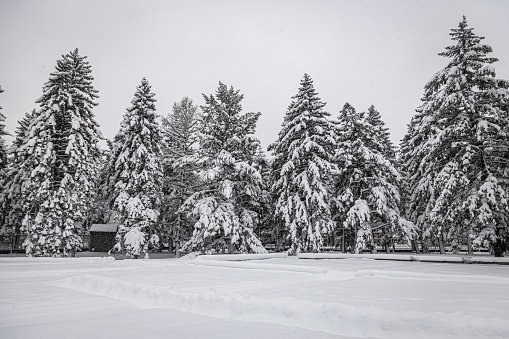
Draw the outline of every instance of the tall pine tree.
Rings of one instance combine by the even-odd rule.
[[[325,105],[320,99],[315,91],[312,79],[308,74],[304,74],[299,91],[294,97],[286,113],[279,136],[278,140],[270,146],[273,156],[273,185],[272,189],[276,202],[275,214],[277,219],[283,224],[288,233],[291,244],[290,253],[295,254],[302,252],[316,252],[320,250],[323,244],[324,236],[332,232],[334,228],[330,206],[330,191],[332,183],[332,175],[338,171],[333,161],[333,153],[335,140],[333,123],[327,119],[331,115],[323,109]]]
[[[117,235],[117,245],[126,250],[128,255],[137,259],[141,253],[145,251],[150,239],[158,236],[154,231],[154,227],[159,217],[159,211],[162,195],[162,140],[161,129],[156,119],[155,97],[147,80],[143,78],[135,93],[131,102],[132,106],[125,112],[119,131],[114,138],[106,170],[107,176],[107,191],[111,208],[118,213],[120,225]]]
[[[5,129],[5,123],[4,123],[6,118],[2,111],[2,106],[0,106],[0,183],[1,181],[3,176],[3,172],[2,170],[7,167],[7,152],[6,145],[4,140],[4,136],[8,135],[7,131]],[[4,92],[3,88],[0,85],[0,93]]]
[[[4,192],[6,189],[7,180],[6,176],[7,158],[7,151],[5,142],[4,137],[7,133],[5,129],[5,121],[6,117],[2,112],[2,106],[0,106],[0,205],[3,209],[0,209],[0,241],[6,242],[10,241],[8,234],[7,228],[5,226],[5,219],[7,218],[8,210],[9,206],[4,202]],[[0,85],[0,94],[4,92],[3,88]]]
[[[255,160],[256,155],[260,148],[260,142],[253,136],[260,113],[242,113],[242,95],[232,87],[228,88],[225,84],[220,83],[215,95],[204,96],[205,105],[200,107],[203,113],[201,128],[199,152],[186,160],[199,167],[198,175],[202,185],[186,202],[182,209],[189,211],[191,215],[197,219],[191,239],[185,244],[184,248],[202,251],[220,251],[259,252],[266,252],[253,230],[260,216],[256,212],[262,194],[262,179]]]
[[[36,116],[32,118],[19,152],[24,155],[19,170],[27,174],[21,186],[21,193],[23,200],[23,230],[28,234],[24,244],[27,254],[47,256],[60,254],[61,248],[66,255],[69,251],[73,253],[81,246],[81,238],[75,223],[82,221],[93,196],[100,162],[100,150],[98,143],[102,137],[92,110],[98,104],[93,101],[99,96],[92,85],[91,67],[84,56],[80,56],[77,49],[57,60],[56,72],[52,73],[49,81],[44,85],[42,97],[36,101],[40,106]]]
[[[178,258],[181,241],[190,239],[195,220],[179,210],[194,191],[194,187],[198,180],[195,167],[191,162],[180,161],[186,157],[192,157],[196,152],[198,140],[199,122],[199,111],[198,107],[194,105],[192,99],[185,97],[180,100],[182,101],[173,103],[172,113],[163,119],[163,136],[165,140],[164,157],[164,203],[162,209],[162,217],[164,228],[168,238],[172,240],[175,247],[175,253]]]
[[[30,113],[27,112],[22,120],[18,121],[18,126],[15,132],[15,138],[12,145],[11,158],[12,160],[6,169],[4,178],[1,182],[2,191],[0,191],[0,236],[4,241],[12,244],[16,244],[20,235],[20,229],[24,215],[23,214],[23,198],[21,194],[21,189],[22,183],[27,179],[27,172],[25,172],[21,165],[26,159],[28,155],[20,150],[27,135],[28,128],[32,120],[37,114],[35,109]]]
[[[355,240],[353,248],[358,252],[366,249],[376,251],[373,236],[373,230],[382,228],[385,236],[390,240],[397,234],[401,240],[409,241],[413,232],[413,225],[400,216],[399,208],[400,198],[398,187],[400,176],[391,158],[392,154],[390,144],[381,132],[381,123],[373,123],[373,113],[367,115],[356,111],[351,105],[346,103],[340,113],[337,125],[337,141],[336,156],[339,173],[335,185],[334,203],[338,224],[343,226],[343,235],[347,229],[354,230]]]
[[[450,35],[455,44],[447,47],[440,55],[449,58],[448,66],[435,74],[426,85],[422,105],[418,109],[402,148],[404,158],[412,170],[409,203],[410,213],[423,231],[423,238],[438,237],[443,251],[444,240],[458,250],[462,244],[478,246],[490,245],[498,257],[504,254],[509,218],[509,98],[509,81],[497,79],[492,65],[497,59],[486,56],[493,51],[490,46],[480,43],[485,38],[475,35],[464,17],[457,28],[451,30]],[[409,145],[416,147],[413,151]]]

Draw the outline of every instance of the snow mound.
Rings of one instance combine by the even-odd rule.
[[[490,284],[509,284],[509,278],[503,277],[479,275],[466,275],[444,274],[424,273],[410,272],[378,270],[362,270],[355,272],[355,278],[368,277],[388,277],[397,278],[420,279],[425,279],[439,281],[451,281],[463,283],[468,282],[478,282]]]
[[[253,296],[245,296],[236,294],[222,295],[211,289],[207,291],[193,293],[177,290],[171,287],[164,287],[137,283],[93,275],[81,275],[54,282],[54,285],[123,301],[136,305],[141,308],[167,308],[219,318],[226,318],[245,321],[271,323],[320,331],[342,336],[363,337],[368,336],[398,338],[440,337],[455,338],[484,338],[509,337],[509,327],[504,319],[498,318],[487,319],[459,313],[448,314],[444,313],[437,314],[412,311],[397,311],[374,307],[358,307],[341,304],[310,301],[291,298],[273,298],[269,299]]]
[[[113,261],[116,259],[113,257],[55,257],[1,257],[0,261],[15,262],[32,262],[36,261],[39,262],[50,262],[54,263],[59,262],[90,262]]]
[[[457,263],[461,263],[465,262],[464,258],[459,256],[438,255],[426,255],[422,256],[413,256],[413,260],[417,261],[428,262],[444,262]]]
[[[490,263],[505,264],[509,264],[509,258],[505,258],[497,257],[496,258],[490,257],[471,257],[470,260],[473,263]]]
[[[300,253],[298,256],[299,259],[367,259],[384,260],[407,261],[434,262],[451,263],[480,263],[503,264],[509,264],[509,258],[485,257],[464,256],[452,255],[415,255],[393,254],[372,254],[368,253],[364,254],[338,253]]]
[[[209,255],[201,255],[197,257],[197,260],[207,260],[228,261],[237,261],[260,260],[267,259],[282,258],[286,258],[288,253],[265,253],[263,254],[231,254]]]
[[[318,274],[322,274],[327,273],[329,269],[325,267],[302,266],[277,264],[259,263],[254,264],[246,262],[228,261],[202,260],[195,260],[190,263],[196,265],[209,266],[231,268],[250,269],[283,271],[305,273]]]
[[[191,252],[185,255],[178,259],[181,260],[189,260],[196,259],[198,255],[197,252]]]
[[[412,261],[413,255],[385,254],[361,254],[339,253],[301,253],[297,255],[299,259],[349,259],[353,258],[358,259],[370,259],[393,260],[408,261]]]

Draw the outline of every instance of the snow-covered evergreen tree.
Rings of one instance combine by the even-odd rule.
[[[426,118],[421,112],[417,112],[408,125],[408,130],[401,142],[397,160],[400,172],[403,178],[400,188],[402,197],[401,205],[406,219],[412,221],[416,225],[417,237],[422,240],[422,249],[425,253],[429,253],[430,237],[428,232],[429,218],[429,214],[426,210],[428,207],[424,202],[429,199],[432,192],[429,185],[431,181],[423,182],[422,180],[421,185],[425,184],[427,187],[425,190],[423,185],[419,195],[415,195],[414,191],[417,184],[424,176],[421,164],[422,159],[426,154],[420,151],[422,146],[430,135],[435,132],[429,125],[424,123]],[[423,238],[423,231],[428,234]]]
[[[335,147],[334,128],[333,123],[327,119],[331,115],[323,109],[326,104],[322,102],[315,91],[311,77],[306,73],[300,83],[301,87],[288,108],[280,131],[278,140],[270,146],[273,156],[273,183],[272,190],[276,200],[275,214],[277,219],[281,221],[288,232],[291,245],[289,253],[296,254],[300,252],[319,251],[323,243],[323,237],[333,231],[334,227],[330,207],[330,192],[333,174],[338,170],[333,161],[333,151]]]
[[[3,136],[7,134],[5,130],[5,124],[4,122],[6,118],[2,111],[2,106],[0,106],[0,206],[2,205],[3,197],[3,192],[5,188],[6,183],[6,179],[5,175],[4,170],[7,166],[7,152]],[[7,212],[4,208],[0,210],[0,237],[4,238],[1,234],[5,234],[4,229],[4,220],[6,217]],[[0,93],[4,92],[3,88],[0,85]]]
[[[217,251],[226,250],[243,252],[266,252],[253,230],[258,218],[256,211],[261,195],[262,178],[256,166],[255,157],[260,148],[260,142],[253,136],[260,113],[242,113],[241,102],[244,96],[232,88],[228,88],[225,84],[220,83],[215,95],[204,96],[205,105],[200,107],[203,113],[201,124],[200,145],[197,155],[185,159],[199,167],[198,176],[202,185],[186,202],[182,209],[189,211],[191,215],[197,219],[191,239],[184,245],[184,249],[193,249],[203,251],[213,250]]]
[[[27,112],[22,120],[18,121],[18,126],[15,132],[15,137],[10,152],[13,160],[5,170],[5,176],[1,183],[2,191],[0,191],[0,237],[6,242],[12,243],[16,241],[15,237],[20,234],[20,229],[24,215],[23,214],[23,198],[21,194],[21,187],[26,178],[27,173],[21,166],[27,157],[26,153],[22,152],[21,147],[27,135],[27,131],[31,121],[37,114],[35,109],[30,113]]]
[[[396,167],[401,176],[405,175],[404,169],[396,159],[396,148],[392,142],[390,136],[389,129],[385,126],[385,122],[382,120],[380,112],[376,109],[374,105],[371,105],[366,113],[366,120],[373,128],[373,134],[378,142],[369,145],[379,152]],[[388,246],[393,239],[392,229],[388,227],[380,227],[375,225],[374,227],[381,231],[381,236],[380,240],[385,243],[385,248],[388,253],[389,251],[389,246]],[[406,180],[399,180],[398,185],[399,191],[402,192],[406,188]],[[402,217],[404,213],[403,207],[405,202],[403,193],[401,193],[400,206]],[[417,237],[417,230],[414,226],[414,233]],[[412,245],[417,249],[415,241]],[[413,242],[416,239],[412,239]]]
[[[276,227],[274,216],[274,205],[272,200],[271,183],[271,165],[261,147],[260,147],[254,158],[254,163],[262,178],[261,190],[261,194],[256,204],[255,209],[259,217],[256,224],[254,226],[254,230],[257,236],[263,244],[275,244],[277,241]]]
[[[195,167],[192,163],[181,160],[196,153],[198,139],[199,123],[199,113],[198,106],[194,105],[192,99],[184,96],[179,103],[175,102],[172,109],[172,113],[163,118],[163,136],[165,140],[164,157],[164,203],[161,211],[164,228],[163,233],[168,233],[166,236],[173,241],[175,248],[175,253],[178,258],[179,254],[179,249],[183,239],[188,240],[191,236],[195,220],[179,210],[187,199],[194,193],[194,186],[196,186],[198,180]]]
[[[455,44],[447,47],[445,52],[438,54],[450,59],[446,67],[434,75],[426,85],[422,105],[418,108],[402,147],[403,156],[410,170],[411,184],[409,202],[409,213],[422,229],[424,238],[437,237],[443,239],[457,249],[463,244],[478,246],[483,245],[493,246],[496,255],[502,255],[505,249],[509,217],[509,81],[497,79],[492,65],[497,59],[486,56],[493,51],[490,46],[480,43],[485,38],[475,35],[464,17],[457,29],[452,29],[450,34]],[[442,253],[444,245],[440,241]]]
[[[373,114],[358,113],[351,105],[346,103],[340,113],[337,124],[337,141],[336,156],[339,173],[336,182],[336,192],[334,199],[338,224],[345,229],[353,229],[355,236],[354,248],[356,252],[368,249],[374,251],[373,232],[374,228],[382,228],[386,230],[384,234],[391,237],[398,235],[400,239],[409,241],[413,232],[413,224],[401,217],[399,212],[400,194],[397,186],[400,176],[391,159],[391,149],[384,138],[378,133],[380,124],[375,124],[367,118],[372,118]]]
[[[27,254],[47,256],[60,254],[61,248],[65,254],[76,251],[81,245],[81,238],[74,223],[82,221],[93,196],[100,162],[100,151],[98,143],[102,137],[92,111],[97,104],[93,100],[99,97],[92,85],[91,67],[84,56],[79,56],[77,48],[57,61],[56,71],[52,73],[49,81],[44,85],[42,97],[36,101],[40,106],[36,116],[32,118],[24,139],[18,151],[24,156],[20,165],[20,172],[27,174],[21,185],[21,193],[23,200],[23,230],[28,234],[24,244]]]
[[[3,176],[3,172],[2,170],[7,167],[7,153],[6,144],[4,138],[5,135],[9,135],[5,129],[5,123],[4,123],[6,118],[2,111],[2,106],[0,106],[0,183],[1,181]],[[0,85],[0,93],[4,92],[3,88]]]
[[[152,238],[154,226],[159,217],[159,207],[162,195],[162,140],[161,129],[156,119],[155,97],[147,80],[143,78],[135,93],[131,102],[132,106],[124,114],[120,129],[114,138],[106,170],[107,176],[107,191],[111,208],[118,213],[120,225],[117,237],[118,247],[126,250],[129,256],[136,258],[148,248],[148,241]]]

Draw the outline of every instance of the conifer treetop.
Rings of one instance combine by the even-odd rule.
[[[82,101],[91,107],[99,105],[94,100],[99,98],[97,90],[92,86],[93,77],[91,75],[91,67],[87,60],[87,56],[80,56],[77,48],[57,60],[55,72],[51,73],[49,81],[43,86],[43,95],[35,102],[41,104],[41,106],[45,104],[51,107],[54,104],[62,104],[67,103],[71,106],[75,95]],[[50,103],[44,103],[52,95],[54,99]],[[90,110],[87,106],[83,108]],[[66,97],[61,96],[65,93]]]
[[[293,154],[294,157],[300,157],[300,153],[312,151],[319,153],[327,153],[322,147],[314,147],[322,143],[333,143],[334,141],[331,135],[333,129],[332,124],[327,118],[331,115],[323,109],[326,104],[322,102],[314,88],[313,81],[309,75],[305,73],[300,85],[298,93],[292,97],[292,101],[287,110],[279,135],[278,141],[270,146],[269,150],[273,150],[277,153],[284,154]],[[317,139],[325,139],[319,141]]]
[[[190,153],[190,149],[195,141],[193,137],[197,129],[197,121],[199,112],[198,107],[193,104],[193,100],[186,96],[182,98],[180,102],[174,102],[172,109],[172,113],[168,114],[168,116],[163,118],[163,126],[168,137],[172,139],[172,143],[174,143],[178,150],[170,150],[174,152],[178,151],[182,152],[181,156],[186,153]]]
[[[309,75],[305,73],[303,78],[300,83],[299,91],[296,95],[292,97],[293,101],[288,108],[288,118],[291,119],[296,115],[308,112],[308,113],[321,118],[330,116],[330,114],[322,109],[327,105],[318,97],[318,94],[314,88],[313,81]]]
[[[202,149],[207,150],[209,155],[218,154],[223,150],[229,152],[240,160],[245,160],[251,158],[253,153],[256,149],[255,145],[258,141],[254,136],[257,122],[261,113],[247,112],[242,114],[242,107],[241,102],[245,96],[239,90],[235,90],[231,85],[229,89],[228,86],[220,81],[215,95],[203,96],[206,104],[200,107],[202,112],[201,127],[202,128],[201,139]]]
[[[430,104],[434,105],[429,109],[439,108],[443,105],[447,105],[453,103],[459,106],[465,105],[465,109],[472,109],[467,102],[471,96],[467,94],[470,92],[500,86],[507,87],[507,81],[496,79],[495,70],[491,65],[499,59],[486,56],[493,51],[489,45],[481,44],[484,38],[474,34],[473,28],[469,28],[465,16],[459,24],[458,28],[451,29],[451,39],[457,43],[446,47],[444,52],[437,54],[444,57],[450,58],[448,65],[442,70],[436,73],[425,86],[425,94],[423,100],[425,103],[434,97],[434,93],[444,92],[444,94],[435,97]],[[454,93],[455,91],[459,94],[446,99],[447,93]]]
[[[492,63],[499,60],[496,58],[488,58],[484,56],[487,54],[493,52],[492,48],[488,45],[479,44],[486,38],[478,36],[473,33],[473,28],[468,28],[467,18],[464,15],[462,21],[459,23],[458,28],[451,29],[451,33],[449,33],[452,41],[457,41],[456,45],[447,46],[445,51],[438,54],[442,56],[459,60],[458,61],[473,57],[479,57],[479,61],[483,63]],[[475,51],[475,55],[472,55],[471,51]]]
[[[148,112],[155,112],[155,102],[158,101],[154,98],[156,94],[151,92],[151,87],[147,79],[144,76],[141,81],[141,84],[137,86],[136,93],[135,91],[134,97],[131,102],[132,106],[126,110],[131,112],[137,109],[142,109],[146,108]]]

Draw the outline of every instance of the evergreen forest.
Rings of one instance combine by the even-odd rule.
[[[265,152],[256,136],[257,123],[261,113],[243,111],[241,90],[220,82],[212,94],[203,94],[203,105],[198,105],[188,96],[174,103],[171,112],[158,112],[156,96],[146,78],[133,85],[133,96],[113,140],[106,140],[107,150],[99,146],[104,139],[94,113],[99,94],[93,85],[92,66],[76,48],[59,59],[32,111],[26,113],[14,132],[12,145],[7,145],[5,123],[9,113],[0,109],[0,242],[11,244],[19,242],[28,256],[73,256],[83,248],[83,236],[93,224],[117,224],[118,229],[113,250],[122,251],[133,258],[168,247],[176,253],[265,253],[269,251],[287,251],[290,255],[328,250],[356,253],[394,250],[396,245],[404,245],[416,252],[447,252],[486,250],[503,257],[509,245],[509,81],[497,78],[491,48],[473,31],[464,16],[458,26],[450,31],[451,44],[438,54],[445,58],[444,66],[425,84],[420,106],[408,114],[407,133],[398,145],[393,144],[381,112],[373,105],[360,110],[347,103],[329,112],[309,74],[304,74],[288,104],[279,133]]]

